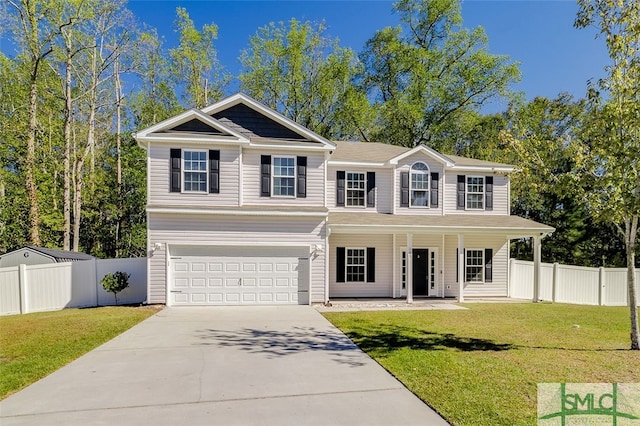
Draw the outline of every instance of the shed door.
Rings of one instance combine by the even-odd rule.
[[[169,294],[170,305],[233,305],[256,304],[298,304],[298,287],[307,288],[308,273],[303,272],[308,269],[300,266],[300,262],[308,262],[308,260],[290,256],[286,257],[253,256],[247,257],[207,256],[203,257],[191,256],[171,257],[170,266],[171,274]]]

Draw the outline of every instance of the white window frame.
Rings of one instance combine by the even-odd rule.
[[[209,170],[208,151],[200,149],[182,149],[181,156],[181,189],[183,193],[208,193],[209,187]],[[192,153],[204,153],[205,171],[199,170],[198,171],[186,170],[185,158],[187,152]],[[185,188],[186,180],[186,173],[204,173],[205,177],[205,190],[188,190]]]
[[[345,171],[345,207],[366,208],[367,194],[366,195],[367,183],[367,173],[360,171]],[[361,191],[362,195],[362,205],[356,205],[350,204],[350,199],[349,195],[350,191],[359,192]],[[349,189],[349,175],[355,175],[362,176],[362,179],[356,179],[355,182],[362,182],[362,189]]]
[[[431,187],[430,168],[425,162],[421,161],[417,161],[411,165],[410,169],[409,182],[409,204],[410,208],[430,208],[430,198],[431,194],[430,191]],[[413,184],[413,178],[414,174],[422,174],[426,175],[427,179],[427,189],[414,189]],[[418,191],[426,193],[427,203],[423,206],[413,204],[413,193]],[[427,170],[414,171],[414,167],[418,164],[421,164],[425,166]]]
[[[485,250],[478,248],[470,248],[465,250],[465,257],[464,278],[464,282],[469,283],[480,284],[485,282]],[[469,252],[476,251],[480,253],[480,265],[469,265]],[[481,278],[480,280],[468,280],[469,272],[469,268],[476,268],[478,267],[481,269],[479,274]]]
[[[345,247],[345,257],[344,261],[345,267],[345,283],[367,283],[367,247]],[[362,251],[363,264],[349,264],[349,250],[355,250]],[[348,273],[349,266],[358,267],[362,267],[363,269],[362,280],[350,280],[349,277],[349,271]],[[361,275],[358,272],[357,275]],[[360,258],[360,256],[357,257]]]
[[[466,176],[465,181],[465,210],[485,210],[485,196],[486,176]],[[481,191],[479,192],[474,191],[474,192],[469,191],[469,179],[481,179],[482,181],[481,186],[480,184]],[[480,195],[480,199],[481,207],[469,207],[469,195]]]
[[[271,168],[271,182],[272,192],[271,196],[278,198],[296,198],[297,170],[296,156],[277,155],[272,155]],[[276,176],[275,171],[276,167],[275,162],[276,159],[293,159],[293,176],[284,176],[280,175]],[[276,194],[275,178],[289,178],[293,179],[293,195],[286,195]]]

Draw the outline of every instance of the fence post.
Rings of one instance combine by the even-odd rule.
[[[20,264],[19,267],[19,280],[18,278],[19,283],[20,303],[20,313],[24,314],[29,312],[28,300],[27,277],[26,264]]]
[[[552,289],[552,302],[555,303],[556,301],[557,294],[558,276],[558,270],[559,266],[557,262],[553,264]]]
[[[100,279],[98,276],[98,267],[97,263],[99,259],[95,258],[93,259],[94,275],[93,273],[94,278],[96,293],[96,301],[95,306],[98,307],[99,305],[99,295],[100,291],[99,287],[100,283]]]
[[[510,257],[509,262],[508,275],[509,279],[508,286],[508,297],[510,298],[513,292],[512,288],[514,279],[513,281],[514,265],[515,259]]]
[[[599,267],[599,297],[598,302],[599,306],[601,306],[605,305],[605,291],[606,279],[605,268],[603,267]]]

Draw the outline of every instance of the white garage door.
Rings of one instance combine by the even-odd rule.
[[[306,281],[306,260],[295,257],[271,257],[261,256],[247,257],[207,256],[203,257],[193,256],[171,257],[171,284],[170,293],[171,305],[280,304],[298,304],[299,277]]]

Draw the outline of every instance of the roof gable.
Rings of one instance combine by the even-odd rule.
[[[212,115],[215,119],[248,138],[258,138],[283,139],[301,141],[309,141],[309,139],[285,126],[275,121],[264,116],[264,115],[242,103],[239,103]]]
[[[279,141],[290,141],[316,144],[326,150],[335,149],[335,145],[323,137],[298,124],[274,110],[246,95],[241,93],[237,93],[214,104],[202,109],[203,113],[211,115],[215,119],[238,132],[253,142],[262,140]]]
[[[203,139],[217,141],[248,142],[248,139],[233,129],[226,126],[212,117],[195,109],[191,109],[134,134],[134,138],[144,147],[149,140],[164,140],[168,141],[185,140],[187,141]]]
[[[446,156],[441,154],[434,150],[424,145],[418,145],[418,146],[399,155],[391,159],[390,159],[389,163],[393,165],[397,164],[401,160],[410,156],[416,153],[421,152],[429,157],[434,159],[443,164],[447,167],[452,167],[454,164],[454,162]]]

